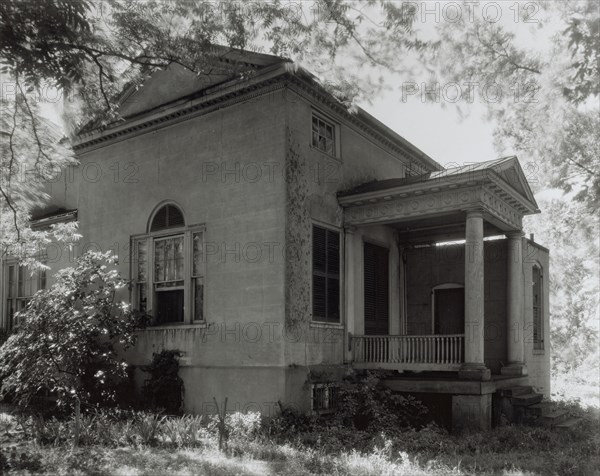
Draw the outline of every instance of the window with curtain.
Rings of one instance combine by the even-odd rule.
[[[155,213],[147,234],[134,237],[132,241],[134,256],[132,272],[135,283],[133,300],[136,308],[153,316],[155,325],[191,323],[204,320],[204,230],[202,226],[186,226],[183,214],[175,205],[167,204]]]

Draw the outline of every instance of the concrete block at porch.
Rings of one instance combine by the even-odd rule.
[[[452,432],[471,431],[481,431],[491,429],[492,401],[492,397],[490,393],[485,395],[452,395]]]

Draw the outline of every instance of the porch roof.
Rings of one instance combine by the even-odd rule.
[[[522,216],[540,212],[524,172],[515,156],[500,159],[413,176],[368,182],[350,190],[338,194],[339,203],[345,210],[345,225],[392,224],[399,228],[403,228],[402,224],[410,224],[411,229],[424,225],[434,225],[427,228],[440,228],[464,224],[464,213],[469,210],[478,209],[484,211],[486,220],[490,225],[488,234],[521,229]]]

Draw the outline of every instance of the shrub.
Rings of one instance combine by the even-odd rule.
[[[47,290],[37,291],[25,310],[20,312],[20,325],[0,349],[0,377],[2,381],[2,394],[12,393],[16,401],[24,406],[28,406],[34,397],[49,395],[55,398],[60,405],[86,403],[99,398],[109,402],[114,396],[115,385],[126,376],[127,365],[118,354],[117,348],[126,349],[135,343],[135,330],[144,325],[145,317],[132,312],[127,304],[115,301],[116,293],[128,284],[112,267],[117,261],[110,253],[88,252],[77,259],[74,266],[60,270],[55,276],[55,283]]]
[[[179,447],[192,447],[197,446],[209,438],[209,434],[204,424],[204,419],[200,416],[186,415],[182,417],[166,418],[162,423],[160,429],[160,435],[163,442],[173,444]]]
[[[244,440],[248,440],[257,436],[262,425],[261,413],[253,412],[246,413],[236,412],[227,415],[225,420],[230,432],[230,438]]]
[[[368,372],[363,375],[355,373],[348,377],[341,383],[338,396],[339,401],[338,410],[334,417],[344,425],[360,431],[366,431],[373,434],[380,432],[391,435],[397,434],[410,428],[423,426],[427,409],[421,402],[410,396],[405,397],[394,393],[382,383],[382,372]]]
[[[179,368],[179,358],[182,352],[175,350],[164,350],[158,353],[154,353],[151,364],[142,368],[143,371],[149,373],[149,378],[145,380],[143,387],[143,392],[145,401],[149,402],[149,407],[154,410],[163,410],[170,414],[176,414],[180,413],[183,402],[184,388],[183,380],[178,376]]]

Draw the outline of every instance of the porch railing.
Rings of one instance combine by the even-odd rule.
[[[383,368],[403,370],[458,370],[464,359],[464,334],[453,334],[451,335],[396,335],[374,336],[353,336],[351,342],[352,357],[355,366],[365,368]]]

